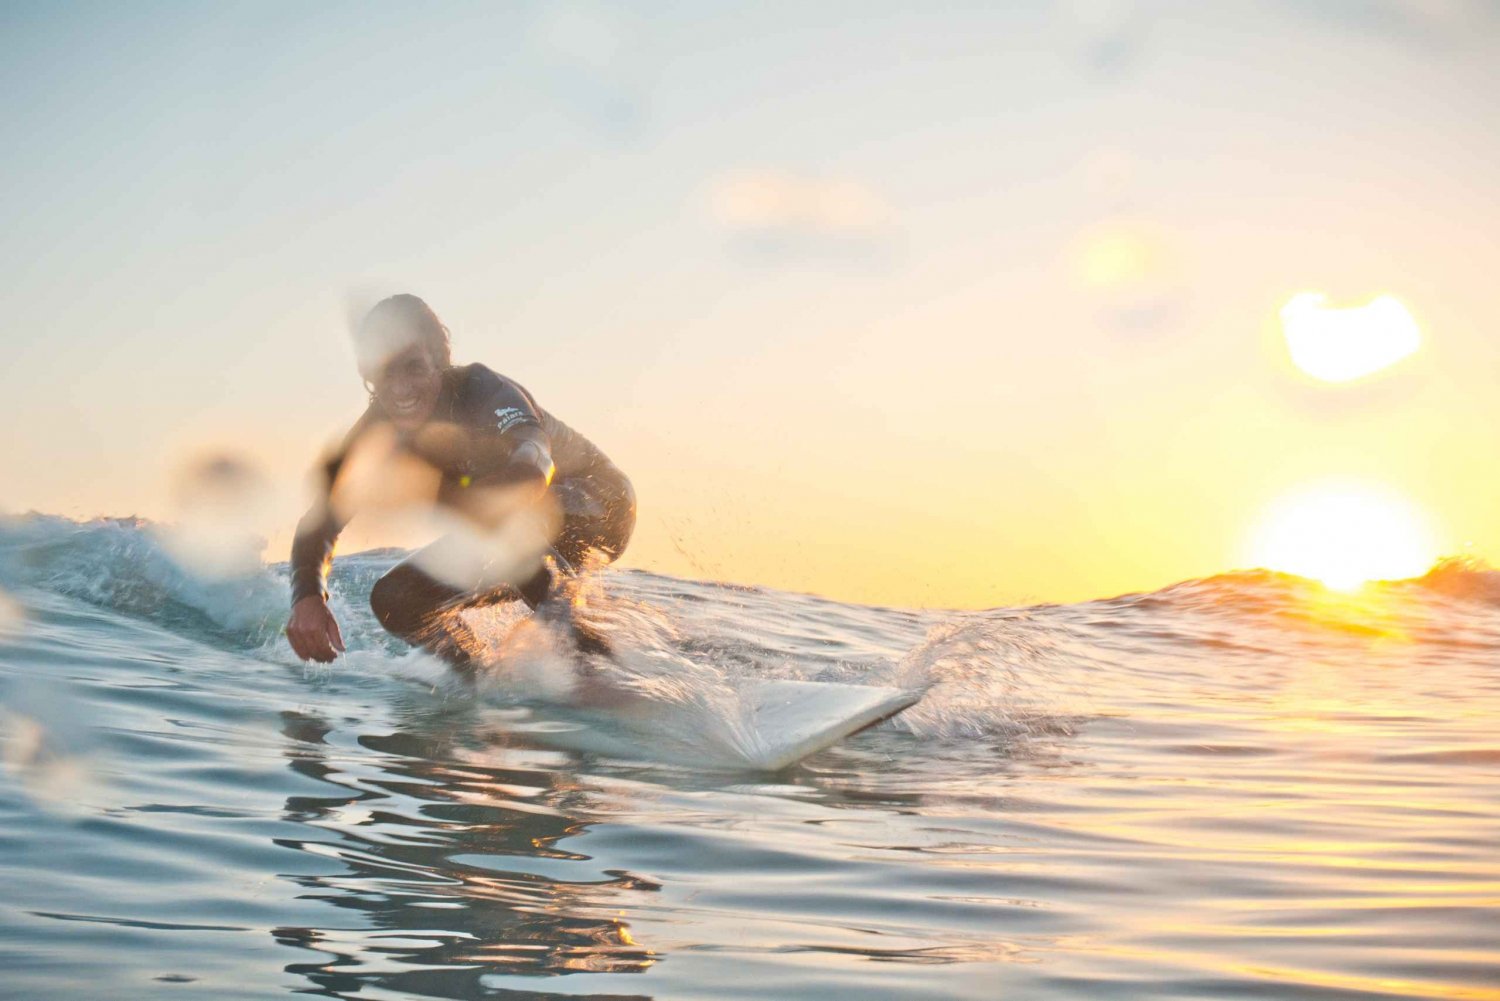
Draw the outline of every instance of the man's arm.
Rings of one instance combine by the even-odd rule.
[[[345,649],[337,621],[327,604],[326,574],[340,527],[332,517],[328,504],[314,506],[300,522],[292,550],[292,612],[286,632],[290,644],[300,659],[328,663]]]
[[[303,598],[315,596],[327,601],[326,576],[330,566],[335,545],[342,528],[332,511],[332,506],[325,493],[309,510],[298,523],[290,557],[291,581],[291,599],[294,606]]]
[[[301,659],[328,662],[345,649],[338,624],[327,604],[326,578],[336,542],[345,524],[336,513],[331,497],[334,483],[349,449],[369,418],[368,412],[353,428],[338,451],[323,464],[323,477],[317,500],[298,523],[290,557],[292,613],[286,631],[290,645]]]
[[[473,451],[473,464],[479,476],[492,482],[534,486],[539,493],[549,486],[555,473],[549,438],[543,428],[542,416],[534,402],[520,387],[495,375],[487,369],[479,368],[471,378],[469,390],[472,433],[470,447]]]

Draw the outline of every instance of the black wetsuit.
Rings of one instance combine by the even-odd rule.
[[[625,549],[635,525],[635,496],[628,478],[588,440],[542,409],[524,388],[480,364],[447,369],[429,426],[441,421],[456,431],[442,454],[423,453],[419,445],[409,450],[441,474],[435,503],[462,513],[483,490],[551,478],[547,489],[562,513],[561,527],[552,542],[551,563],[566,572],[593,551],[612,561]],[[377,618],[390,632],[463,665],[477,649],[473,636],[454,612],[519,597],[534,609],[546,599],[553,577],[546,565],[524,574],[524,579],[497,583],[479,574],[468,588],[431,576],[421,565],[425,549],[397,565],[373,586],[370,601]],[[325,576],[337,537],[352,512],[337,512],[330,498],[348,457],[364,436],[388,422],[378,404],[372,403],[324,466],[326,477],[323,494],[299,524],[291,553],[292,601],[325,592]],[[454,544],[446,537],[428,548]]]

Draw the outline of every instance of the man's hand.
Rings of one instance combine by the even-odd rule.
[[[344,652],[345,648],[337,621],[321,595],[313,594],[300,599],[293,607],[286,634],[292,648],[299,658],[326,663],[333,661],[337,653]]]

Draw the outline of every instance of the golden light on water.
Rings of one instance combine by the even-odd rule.
[[[1337,383],[1352,381],[1380,371],[1415,353],[1421,345],[1421,334],[1416,322],[1405,306],[1392,296],[1383,295],[1362,306],[1345,308],[1328,307],[1322,293],[1305,292],[1292,297],[1280,311],[1283,333],[1292,361],[1304,373],[1322,381]]]
[[[1254,565],[1318,580],[1332,588],[1348,591],[1370,580],[1413,578],[1426,572],[1437,559],[1437,548],[1424,515],[1405,499],[1385,489],[1361,483],[1335,482],[1316,485],[1281,498],[1268,509],[1252,534],[1248,556]]]

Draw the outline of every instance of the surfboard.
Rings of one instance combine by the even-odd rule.
[[[548,715],[525,728],[531,736],[552,747],[622,757],[764,771],[781,770],[852,735],[897,715],[919,702],[924,692],[888,687],[787,680],[746,681],[734,690],[735,704],[708,706],[677,703],[640,696],[623,697],[616,705],[571,706],[565,715]]]
[[[905,711],[919,701],[924,693],[894,688],[787,680],[755,682],[742,693],[747,703],[751,722],[748,745],[742,748],[746,760],[765,770],[777,770]]]

